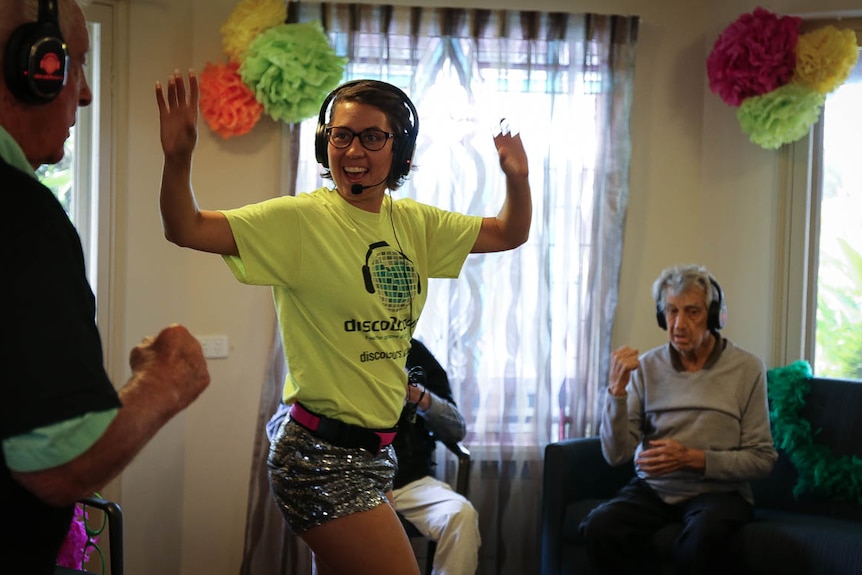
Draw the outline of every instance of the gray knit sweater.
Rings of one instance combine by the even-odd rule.
[[[640,357],[640,367],[633,372],[624,397],[616,397],[608,393],[600,431],[603,456],[612,465],[619,465],[636,457],[650,439],[672,438],[688,447],[705,450],[705,472],[683,470],[658,477],[649,477],[641,469],[635,469],[667,503],[678,503],[701,493],[737,491],[753,504],[753,497],[748,481],[767,476],[777,458],[769,423],[764,362],[725,339],[720,338],[703,370],[696,372],[684,372],[673,348],[668,344],[649,351]]]

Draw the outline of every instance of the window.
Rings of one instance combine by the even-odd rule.
[[[595,429],[598,373],[607,373],[625,211],[628,197],[629,117],[637,19],[614,16],[505,11],[302,4],[301,20],[322,19],[336,52],[349,58],[345,80],[365,77],[385,80],[407,90],[421,117],[416,156],[416,170],[396,195],[462,213],[490,215],[499,211],[505,186],[491,135],[505,117],[521,132],[530,161],[533,223],[528,242],[516,250],[468,258],[457,280],[429,280],[425,309],[414,335],[428,346],[447,371],[455,399],[468,422],[470,446],[518,446],[537,453],[536,446],[561,435],[582,436]],[[289,134],[298,163],[294,174],[286,174],[285,190],[308,191],[322,184],[309,134],[315,134],[317,118],[311,118]]]
[[[822,166],[819,184],[819,224],[812,249],[816,251],[816,310],[814,364],[819,375],[844,378],[862,379],[862,168],[859,164],[857,142],[862,130],[862,62],[858,62],[847,82],[828,96],[822,119],[822,136],[818,140],[815,150]]]
[[[99,52],[100,24],[87,22],[92,47],[85,66],[85,73],[94,96],[91,106],[79,108],[75,125],[70,130],[70,135],[64,146],[65,156],[58,164],[40,166],[36,174],[45,186],[50,188],[58,199],[80,235],[90,284],[96,289],[97,258],[98,247],[92,233],[98,228],[98,200],[98,187],[93,180],[93,171],[98,169],[98,150],[99,99],[95,95],[99,92],[100,80],[98,60]]]
[[[39,179],[55,193],[78,231],[82,244],[89,282],[97,298],[97,321],[104,345],[107,341],[109,329],[110,277],[114,195],[113,173],[110,151],[113,150],[111,89],[107,79],[111,78],[114,6],[107,2],[93,1],[84,8],[90,39],[90,50],[85,68],[85,73],[93,94],[92,105],[78,109],[76,122],[65,145],[65,156],[59,164],[42,166],[36,171]]]
[[[854,152],[862,127],[862,61],[860,59],[844,84],[828,95],[820,121],[812,130],[811,137],[786,148],[785,153],[789,191],[785,240],[785,259],[788,271],[785,295],[783,349],[778,350],[782,364],[801,358],[810,362],[817,376],[862,379],[862,237],[862,169]],[[853,28],[862,40],[862,20],[832,21],[833,25]],[[818,26],[830,23],[819,21]]]

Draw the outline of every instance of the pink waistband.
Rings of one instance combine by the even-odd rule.
[[[323,422],[331,423],[361,432],[375,434],[379,439],[381,449],[391,444],[397,435],[397,430],[379,431],[343,422],[313,413],[296,401],[291,407],[290,412],[290,418],[294,420],[301,425],[310,431],[315,432],[319,430]]]

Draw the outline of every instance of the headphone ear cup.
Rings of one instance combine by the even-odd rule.
[[[317,127],[315,137],[315,157],[317,162],[322,165],[325,170],[329,168],[328,156],[327,152],[326,129],[325,125],[323,121],[319,121]]]
[[[720,326],[720,304],[716,301],[710,303],[708,314],[708,329],[711,331],[716,331],[722,328]]]
[[[326,113],[329,105],[338,93],[344,86],[355,83],[356,82],[348,82],[332,90],[323,101],[319,113],[318,121],[315,134],[315,158],[318,163],[322,165],[324,169],[329,169],[326,132]]]
[[[411,130],[401,138],[396,139],[393,157],[392,172],[398,178],[407,177],[410,172],[412,157],[415,151],[416,139],[416,133]]]
[[[7,44],[4,60],[4,72],[6,83],[13,95],[20,100],[28,103],[39,104],[48,103],[58,96],[65,84],[68,67],[68,53],[66,44],[61,35],[58,27],[50,22],[31,22],[22,25],[13,31]]]
[[[712,331],[719,331],[725,326],[727,318],[727,310],[722,288],[714,278],[710,277],[710,280],[717,295],[717,299],[711,302],[708,311],[708,328]]]
[[[714,301],[710,304],[708,320],[708,328],[713,331],[718,331],[725,327],[727,316],[727,309],[722,296],[721,301]]]
[[[660,328],[667,331],[667,323],[665,315],[662,311],[659,305],[657,303],[656,308],[656,316],[657,322]]]

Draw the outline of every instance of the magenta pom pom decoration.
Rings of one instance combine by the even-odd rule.
[[[89,560],[93,547],[87,544],[95,545],[99,538],[88,533],[86,525],[88,515],[81,504],[75,504],[74,515],[65,539],[58,553],[56,565],[78,570]]]
[[[707,67],[710,89],[722,98],[725,103],[731,106],[739,106],[745,98],[762,95],[788,83],[793,75],[796,62],[795,48],[797,43],[801,19],[794,17],[781,17],[758,7],[753,13],[742,15],[721,33],[707,59]]]

